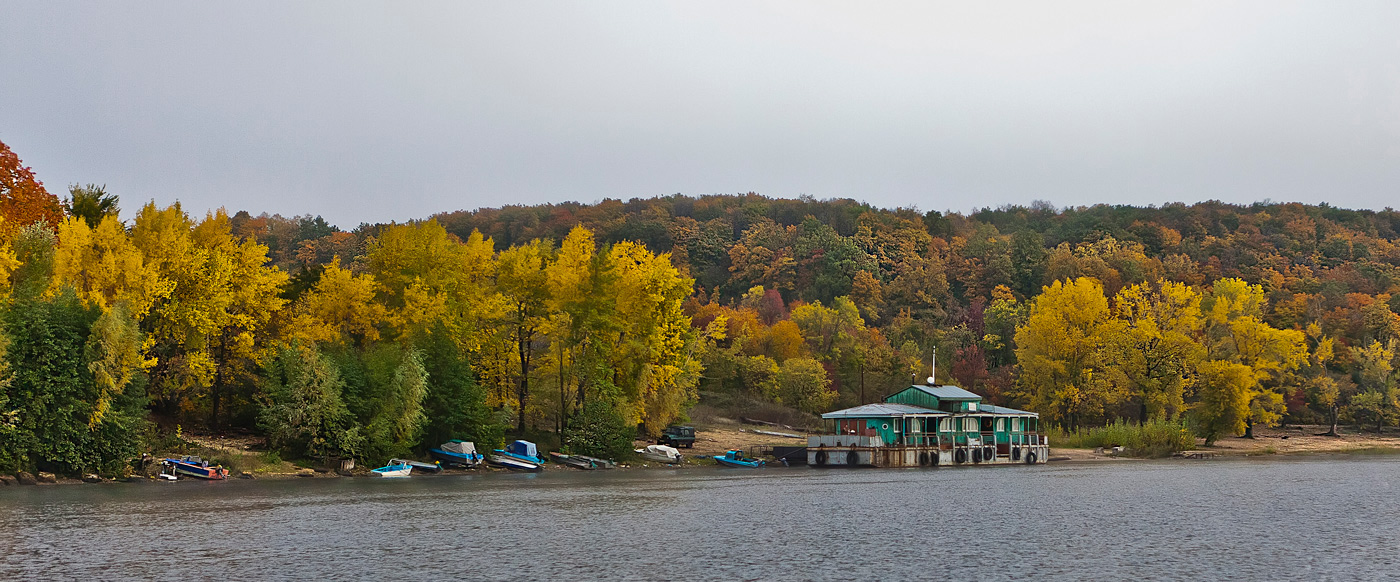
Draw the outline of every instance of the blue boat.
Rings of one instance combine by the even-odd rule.
[[[409,477],[413,467],[406,461],[395,459],[391,459],[388,465],[372,470],[371,473],[377,476],[387,478],[394,478]]]
[[[508,445],[505,449],[496,449],[488,459],[488,463],[494,466],[517,470],[537,472],[542,470],[546,460],[539,456],[536,446],[532,441],[516,440]]]
[[[484,461],[483,455],[477,453],[474,443],[457,440],[451,440],[435,448],[428,450],[431,456],[445,466],[455,466],[465,468],[474,468]]]
[[[719,464],[723,466],[743,468],[755,468],[765,465],[764,461],[758,459],[746,458],[741,450],[731,450],[722,455],[718,455],[713,457]]]
[[[227,478],[229,471],[221,466],[210,467],[208,461],[196,456],[186,456],[179,459],[167,458],[163,462],[173,475],[181,475],[208,480],[222,480]]]

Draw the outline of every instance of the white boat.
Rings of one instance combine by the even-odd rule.
[[[394,478],[409,477],[413,467],[408,462],[397,459],[392,459],[389,464],[384,467],[373,469],[370,473],[386,478]]]
[[[543,467],[542,463],[538,463],[517,458],[502,454],[493,454],[488,457],[488,463],[494,466],[515,470],[519,470],[533,472],[541,471]]]
[[[681,462],[682,456],[678,449],[665,445],[649,445],[643,449],[636,449],[635,452],[639,454],[643,459],[654,462],[669,464],[677,464]]]

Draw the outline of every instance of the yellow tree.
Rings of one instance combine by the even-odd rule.
[[[11,291],[12,275],[22,265],[17,257],[11,240],[7,237],[0,237],[0,297],[8,297]],[[0,215],[0,233],[7,232],[4,218]]]
[[[211,294],[208,305],[220,308],[213,318],[218,326],[209,342],[213,351],[215,370],[211,391],[211,425],[218,425],[221,402],[230,385],[252,376],[258,367],[262,341],[273,317],[287,302],[279,295],[288,278],[285,272],[268,265],[268,248],[252,239],[239,240],[232,235],[228,215],[221,209],[205,218],[194,230],[193,237],[196,244],[209,250],[208,272],[221,289]]]
[[[593,233],[582,226],[575,226],[563,240],[555,260],[545,269],[552,294],[549,301],[552,320],[552,337],[554,364],[558,373],[560,393],[560,425],[567,421],[567,388],[574,385],[575,410],[581,410],[587,401],[590,382],[598,380],[595,369],[607,351],[607,346],[589,339],[609,337],[617,333],[618,320],[614,315],[613,287],[616,281],[609,255],[598,253]]]
[[[1209,425],[1251,438],[1254,424],[1272,425],[1280,419],[1284,408],[1282,395],[1264,383],[1276,383],[1283,374],[1296,369],[1306,362],[1308,352],[1302,331],[1276,329],[1263,322],[1264,290],[1240,279],[1228,278],[1215,281],[1211,294],[1203,300],[1208,362],[1226,362],[1244,366],[1253,380],[1245,385],[1239,385],[1238,369],[1212,365],[1209,369],[1214,374],[1201,373],[1201,400],[1199,413]],[[1241,419],[1235,414],[1242,406],[1250,412]]]
[[[150,331],[151,354],[154,358],[152,393],[171,412],[202,407],[202,397],[209,393],[210,422],[216,424],[226,387],[252,373],[257,363],[258,346],[272,316],[286,301],[277,296],[288,276],[268,263],[267,247],[251,239],[240,241],[232,235],[228,215],[221,209],[195,225],[177,204],[159,210],[153,203],[145,205],[134,221],[131,238],[149,266],[173,286],[169,294],[156,302],[142,327]]]
[[[619,386],[632,403],[633,421],[643,424],[648,434],[655,434],[680,415],[685,405],[695,399],[700,370],[699,362],[693,354],[697,341],[691,326],[691,318],[683,313],[682,304],[693,290],[693,279],[684,276],[671,264],[669,254],[656,255],[638,243],[621,242],[614,245],[608,255],[616,273],[614,314],[621,331],[614,345],[613,359]]]
[[[292,339],[298,339],[308,342],[332,342],[344,340],[359,344],[380,339],[378,326],[385,318],[387,311],[376,299],[376,284],[372,274],[357,275],[333,262],[326,266],[315,286],[301,297],[293,308],[287,334]]]
[[[1394,420],[1397,409],[1400,405],[1400,393],[1397,389],[1393,376],[1393,362],[1395,355],[1394,342],[1384,346],[1378,341],[1372,340],[1367,346],[1353,349],[1353,361],[1362,391],[1351,399],[1351,406],[1358,417],[1375,420],[1378,435],[1386,423]]]
[[[508,307],[500,315],[500,321],[508,333],[514,348],[517,367],[515,378],[518,432],[526,429],[526,410],[529,404],[531,374],[534,370],[534,358],[541,329],[547,323],[550,294],[546,269],[549,258],[549,248],[540,240],[507,249],[499,254],[496,265],[496,289]]]
[[[1184,406],[1184,394],[1196,366],[1204,356],[1204,350],[1197,338],[1203,325],[1200,294],[1185,284],[1160,280],[1154,283],[1137,284],[1122,290],[1115,297],[1113,311],[1115,316],[1124,326],[1118,342],[1112,343],[1114,365],[1108,368],[1123,385],[1125,390],[1140,401],[1140,420],[1145,422],[1148,418],[1175,419]]]
[[[474,233],[472,240],[464,244],[434,220],[426,222],[386,227],[370,246],[367,255],[367,269],[379,287],[379,299],[389,311],[388,317],[396,335],[407,333],[413,328],[438,320],[445,320],[454,333],[462,334],[463,314],[480,294],[481,281],[489,271],[490,243]]]
[[[110,214],[101,218],[96,227],[92,229],[85,219],[74,217],[66,218],[58,227],[59,244],[55,254],[54,280],[50,293],[70,285],[85,302],[105,309],[122,302],[131,316],[139,321],[145,317],[156,302],[173,292],[174,282],[164,277],[158,268],[148,262],[116,217]]]
[[[1047,420],[1073,428],[1092,418],[1102,417],[1106,407],[1118,403],[1125,395],[1110,380],[1106,367],[1106,346],[1122,341],[1123,325],[1112,317],[1102,286],[1096,279],[1080,278],[1065,282],[1056,281],[1031,301],[1028,317],[1015,333],[1016,351],[1021,371],[1019,379],[1021,391],[1032,407],[1046,416]]]

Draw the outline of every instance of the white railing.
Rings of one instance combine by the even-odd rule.
[[[885,446],[882,438],[878,436],[840,435],[816,435],[808,437],[808,447],[812,448],[821,447],[881,447]]]

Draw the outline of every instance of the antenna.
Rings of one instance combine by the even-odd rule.
[[[932,356],[931,361],[931,375],[927,380],[927,384],[931,386],[936,385],[936,349],[935,349]]]

